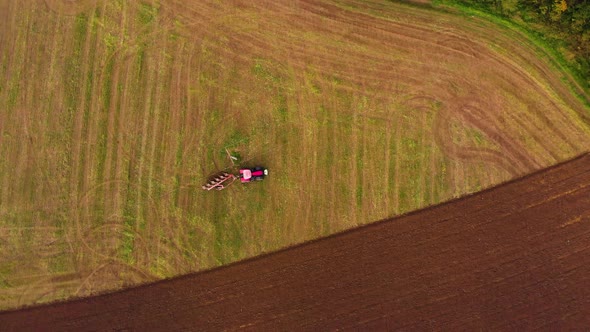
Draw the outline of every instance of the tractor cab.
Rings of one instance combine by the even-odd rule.
[[[240,172],[240,177],[242,182],[246,182],[251,179],[252,175],[252,173],[250,169],[241,169]]]

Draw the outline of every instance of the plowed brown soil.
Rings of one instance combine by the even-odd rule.
[[[572,161],[475,195],[398,218],[360,228],[259,258],[202,273],[97,297],[0,314],[0,325],[4,331],[43,330],[230,330],[245,328],[263,330],[293,329],[321,330],[339,328],[384,328],[423,329],[442,328],[450,330],[463,329],[519,330],[526,329],[564,329],[590,327],[590,154]]]
[[[0,255],[0,310],[94,295],[221,266],[440,203],[485,189],[590,151],[590,111],[580,99],[589,99],[583,92],[571,92],[567,77],[541,47],[516,30],[438,6],[412,5],[385,0],[0,0]],[[208,177],[231,166],[226,151],[241,155],[243,166],[262,165],[270,169],[269,181],[243,186],[237,183],[223,192],[205,192],[200,187]]]

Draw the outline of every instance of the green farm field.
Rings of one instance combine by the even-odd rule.
[[[41,1],[0,0],[0,281],[0,310],[109,291],[219,266],[466,195],[590,151],[590,112],[581,99],[585,93],[568,89],[575,86],[544,52],[521,34],[482,19],[426,6],[376,0],[230,1],[45,0]],[[268,166],[271,175],[263,182],[244,185],[236,183],[224,191],[206,192],[200,188],[208,177],[231,166],[225,149],[241,157],[243,164]]]

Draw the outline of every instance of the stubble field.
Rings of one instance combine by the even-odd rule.
[[[415,6],[378,1],[159,1],[0,1],[0,206],[0,308],[4,309],[101,292],[217,266],[451,199],[565,160],[590,149],[589,111],[569,92],[563,75],[549,64],[549,60],[523,36],[478,19]],[[268,166],[272,175],[265,181],[247,186],[235,185],[224,192],[203,192],[200,188],[206,177],[229,166],[225,148],[240,154],[246,163]]]
[[[584,330],[590,323],[590,161],[590,153],[481,192],[389,220],[382,221],[218,268],[102,295],[0,313],[0,324],[4,331],[43,330],[61,331],[132,330],[166,331],[305,330],[429,330],[435,327],[442,330]]]

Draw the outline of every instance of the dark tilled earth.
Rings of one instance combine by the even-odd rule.
[[[394,219],[381,222],[251,260],[209,271],[111,294],[0,314],[0,326],[2,331],[47,330],[228,330],[242,329],[274,330],[278,329],[305,330],[345,328],[366,329],[382,328],[393,329],[482,329],[500,330],[585,328],[590,325],[590,154],[481,193]]]

